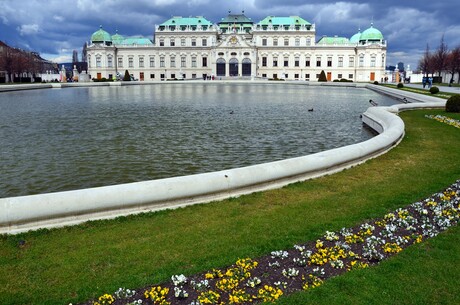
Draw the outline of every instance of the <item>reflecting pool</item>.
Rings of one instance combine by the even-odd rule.
[[[266,84],[167,83],[138,86],[74,88],[37,90],[0,93],[0,197],[6,197],[76,189],[193,174],[245,166],[299,156],[360,142],[373,136],[372,132],[361,124],[360,115],[370,106],[369,99],[373,99],[381,105],[391,105],[397,103],[393,99],[363,88],[352,88]]]

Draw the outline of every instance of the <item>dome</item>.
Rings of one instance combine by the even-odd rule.
[[[350,41],[349,39],[350,43],[359,43],[360,39],[362,34],[360,30],[359,29],[358,33],[354,34],[350,39]]]
[[[112,40],[112,38],[110,34],[102,29],[102,26],[100,26],[100,29],[92,34],[91,39],[91,40],[93,43],[97,42],[101,43],[102,42],[111,42]]]
[[[111,37],[112,40],[114,44],[121,44],[124,39],[125,39],[122,35],[118,34],[118,31],[116,31],[116,34]]]
[[[373,24],[371,24],[371,27],[367,29],[361,34],[360,41],[381,41],[384,39],[382,33],[377,29],[373,27]]]

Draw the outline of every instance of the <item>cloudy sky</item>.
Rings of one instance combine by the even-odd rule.
[[[388,43],[387,65],[395,65],[401,61],[415,69],[427,45],[433,50],[437,48],[443,35],[449,49],[460,45],[460,0],[379,0],[373,1],[351,0],[340,2],[324,0],[142,0],[0,0],[0,39],[9,45],[39,52],[44,58],[59,62],[71,62],[72,51],[77,50],[80,56],[83,44],[90,39],[91,34],[101,26],[112,35],[116,30],[123,35],[141,35],[152,39],[155,25],[163,22],[173,16],[203,16],[215,24],[230,11],[238,13],[244,10],[246,15],[257,22],[269,15],[282,16],[298,15],[310,22],[316,24],[317,39],[324,35],[331,36],[338,35],[350,38],[360,28],[365,31],[372,22],[383,34]]]

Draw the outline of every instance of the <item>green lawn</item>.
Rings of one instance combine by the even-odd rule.
[[[275,190],[240,197],[214,203],[118,219],[111,221],[100,221],[62,229],[46,230],[14,236],[1,236],[0,241],[0,304],[64,304],[80,302],[107,293],[113,293],[118,287],[135,288],[168,280],[172,274],[191,274],[232,264],[240,257],[255,257],[277,250],[291,248],[293,244],[318,239],[326,230],[336,231],[345,226],[350,227],[371,218],[381,217],[387,212],[409,204],[437,192],[460,178],[460,130],[435,121],[424,118],[425,114],[444,114],[441,110],[407,111],[400,114],[406,124],[406,136],[400,145],[381,157],[340,173]],[[346,304],[391,303],[458,303],[460,292],[458,283],[459,229],[454,228],[434,239],[413,247],[376,267],[351,273],[332,279],[316,290],[284,298],[281,304],[318,303],[322,302]],[[460,114],[448,114],[453,118],[460,119]],[[25,245],[19,246],[20,240],[25,240]]]
[[[443,99],[447,99],[451,97],[453,95],[455,95],[455,93],[447,92],[442,92],[442,88],[440,88],[440,92],[436,94],[434,94],[430,93],[429,89],[425,89],[409,87],[405,86],[402,88],[397,88],[397,85],[389,84],[381,84],[384,86],[389,87],[395,89],[411,92],[424,95],[431,96]],[[439,84],[436,84],[432,86],[436,86]]]

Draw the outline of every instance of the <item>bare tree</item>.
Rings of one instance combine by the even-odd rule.
[[[460,83],[460,46],[457,46],[457,47],[450,51],[447,58],[446,70],[451,74],[451,78],[450,82],[453,82],[454,76],[457,72],[459,74],[459,78],[456,82]]]
[[[441,76],[441,73],[446,70],[447,60],[447,59],[449,52],[448,47],[444,40],[444,35],[442,35],[441,39],[440,44],[434,54],[434,70],[436,73],[437,71],[439,76]]]
[[[418,69],[425,73],[425,75],[427,78],[429,74],[432,73],[433,73],[433,56],[430,51],[429,46],[429,44],[427,43],[425,51],[421,59],[420,58]]]

